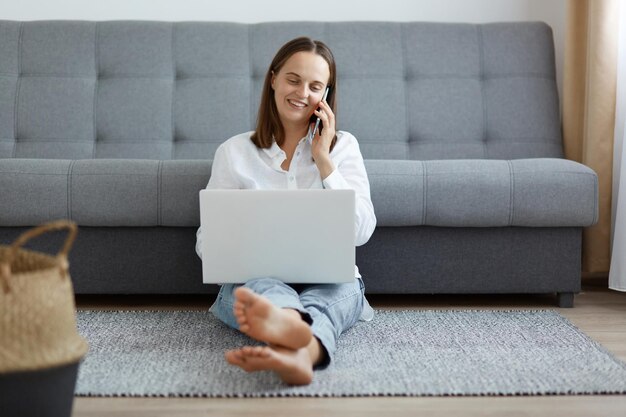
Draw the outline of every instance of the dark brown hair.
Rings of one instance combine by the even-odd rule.
[[[331,90],[326,100],[336,117],[336,67],[334,58],[331,51],[323,42],[306,37],[299,37],[286,43],[278,50],[271,63],[266,74],[258,112],[256,129],[250,138],[258,148],[270,148],[274,139],[279,146],[283,144],[285,137],[284,128],[279,116],[271,83],[273,73],[277,74],[289,58],[297,52],[313,52],[319,55],[328,63],[330,74],[328,85]],[[331,144],[330,151],[334,148],[337,138],[336,134]]]

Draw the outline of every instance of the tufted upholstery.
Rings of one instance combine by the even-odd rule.
[[[334,52],[338,66],[338,128],[350,131],[359,139],[365,159],[411,159],[418,160],[464,158],[505,159],[540,157],[562,157],[561,137],[551,28],[543,23],[474,24],[353,22],[319,23],[306,22],[246,24],[227,23],[105,22],[54,21],[19,22],[1,21],[0,32],[0,158],[90,159],[95,158],[184,159],[211,159],[216,148],[226,138],[253,128],[263,78],[273,54],[286,41],[303,33],[326,42]]]

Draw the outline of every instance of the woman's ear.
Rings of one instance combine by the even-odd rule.
[[[272,69],[271,74],[272,74],[271,83],[271,87],[274,91],[275,89],[275,79],[276,77],[274,72]]]

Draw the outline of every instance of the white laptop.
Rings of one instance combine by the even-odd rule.
[[[355,275],[355,190],[338,190],[316,189],[312,190],[200,190],[202,268],[204,283],[242,283],[258,277],[272,277],[288,283],[338,283],[353,282]]]

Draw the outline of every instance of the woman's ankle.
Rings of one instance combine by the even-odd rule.
[[[319,364],[324,362],[326,358],[326,351],[317,337],[313,336],[311,341],[307,347],[311,360],[312,366],[314,367]]]

